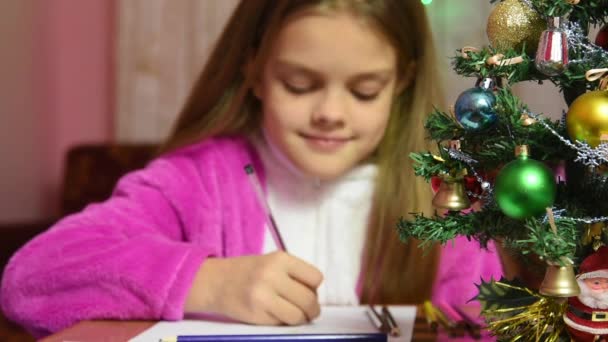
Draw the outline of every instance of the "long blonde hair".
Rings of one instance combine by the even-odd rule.
[[[261,117],[261,105],[252,93],[252,84],[259,76],[271,46],[287,17],[298,10],[312,8],[324,11],[345,10],[366,20],[389,40],[397,51],[400,76],[405,85],[403,90],[395,97],[386,132],[373,157],[379,169],[364,250],[362,300],[366,302],[387,303],[414,303],[430,297],[438,260],[438,250],[434,248],[424,254],[414,240],[405,244],[399,241],[396,231],[398,218],[412,212],[432,213],[430,187],[413,175],[409,152],[429,149],[422,126],[425,116],[432,110],[433,102],[442,99],[437,87],[436,66],[432,37],[424,9],[419,0],[242,0],[228,22],[179,117],[173,132],[162,149],[169,150],[214,136],[247,135],[259,128]]]

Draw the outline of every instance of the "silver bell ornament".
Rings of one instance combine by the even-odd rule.
[[[569,62],[567,34],[564,28],[565,19],[561,17],[550,17],[547,21],[548,28],[542,32],[536,54],[535,61],[535,65],[538,70],[545,75],[550,77],[562,74],[566,69]]]

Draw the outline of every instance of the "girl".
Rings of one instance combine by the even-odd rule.
[[[404,245],[395,234],[397,218],[410,212],[431,212],[429,186],[414,179],[407,153],[427,149],[421,123],[438,96],[431,36],[422,4],[413,0],[245,0],[237,7],[200,77],[161,156],[145,168],[121,178],[111,199],[65,218],[17,252],[5,270],[2,287],[2,306],[5,314],[40,337],[86,319],[152,319],[177,320],[189,313],[210,312],[252,324],[300,324],[319,316],[320,304],[417,303],[429,298],[462,304],[476,294],[474,283],[482,277],[500,276],[501,268],[495,253],[479,250],[479,245],[460,239],[447,247],[421,251],[414,240]],[[242,167],[251,163],[261,180],[289,253],[277,251],[266,229],[266,215]]]

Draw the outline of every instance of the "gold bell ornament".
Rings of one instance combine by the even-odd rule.
[[[540,294],[553,297],[571,297],[578,296],[581,292],[573,270],[573,262],[569,258],[563,257],[561,265],[559,264],[549,262],[543,281],[540,286],[539,291]],[[549,224],[553,232],[553,233],[557,235],[557,229],[553,212],[551,208],[546,209]]]
[[[463,176],[451,177],[453,176],[445,175],[441,177],[442,181],[437,192],[432,201],[433,206],[439,209],[446,209],[450,211],[458,211],[466,209],[470,207],[470,202],[466,193]]]
[[[546,271],[545,276],[539,290],[540,294],[553,297],[572,297],[580,294],[580,289],[576,280],[572,264],[569,260],[564,266],[556,264],[549,264]]]

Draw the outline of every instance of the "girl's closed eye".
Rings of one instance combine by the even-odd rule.
[[[361,101],[371,101],[377,98],[381,90],[359,90],[355,89],[351,91],[354,97]]]
[[[284,88],[289,92],[295,95],[303,95],[314,91],[319,88],[315,83],[309,82],[302,82],[282,81]],[[351,92],[353,96],[357,99],[361,101],[371,101],[377,98],[377,97],[381,90],[362,90],[352,89]]]
[[[292,94],[299,95],[307,93],[316,89],[317,87],[315,82],[309,80],[299,79],[285,79],[281,81],[281,82],[286,90]]]
[[[355,98],[361,101],[371,101],[377,98],[384,88],[386,82],[381,83],[374,81],[367,81],[356,85],[351,88],[351,92]]]
[[[299,95],[307,93],[313,91],[319,87],[321,83],[317,77],[306,71],[298,70],[286,70],[282,71],[279,71],[277,77],[280,82],[286,91],[292,94]],[[279,68],[283,67],[281,64]]]

